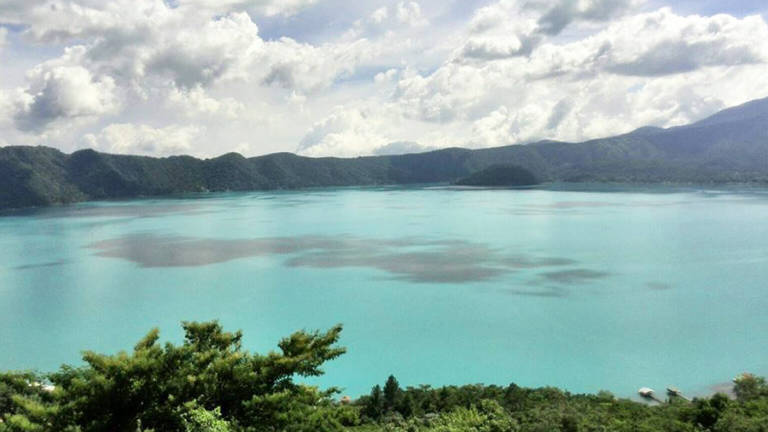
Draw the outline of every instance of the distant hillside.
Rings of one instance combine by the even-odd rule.
[[[532,186],[540,183],[536,176],[528,170],[514,165],[502,165],[494,165],[474,173],[464,178],[458,180],[455,184],[463,186]]]
[[[768,98],[726,110],[691,125],[666,129],[646,127],[624,135],[578,143],[546,142],[476,150],[453,148],[417,154],[352,158],[307,158],[288,153],[280,153],[251,158],[232,153],[211,159],[202,160],[186,156],[159,158],[103,154],[90,150],[82,150],[69,155],[47,147],[0,147],[0,208],[13,208],[73,202],[92,199],[119,198],[202,191],[289,189],[306,187],[453,182],[494,165],[514,165],[529,171],[542,181],[561,181],[726,183],[731,182],[768,183]]]

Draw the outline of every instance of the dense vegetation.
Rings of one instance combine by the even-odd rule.
[[[284,153],[251,158],[232,153],[211,159],[201,160],[186,156],[162,158],[111,155],[84,149],[69,155],[47,147],[0,147],[0,209],[74,202],[89,199],[117,198],[208,191],[281,189],[308,187],[453,182],[496,164],[514,165],[533,173],[540,181],[688,182],[693,183],[768,182],[768,98],[727,110],[692,125],[667,129],[643,128],[629,134],[579,143],[544,142],[476,150],[453,148],[418,154],[352,158],[310,158]]]
[[[457,185],[468,186],[530,186],[540,183],[536,176],[527,169],[513,165],[495,165],[479,171],[467,177],[461,179],[456,182]]]
[[[279,342],[280,351],[261,355],[242,350],[242,333],[228,333],[214,323],[184,323],[185,339],[182,345],[160,344],[156,329],[136,344],[132,352],[108,356],[89,352],[84,353],[84,367],[63,366],[58,372],[43,376],[33,373],[0,373],[0,432],[38,431],[125,432],[149,431],[164,432],[318,431],[409,431],[436,432],[469,431],[485,432],[528,431],[709,431],[755,432],[768,430],[768,386],[763,378],[745,375],[735,383],[735,400],[721,394],[688,402],[678,398],[657,406],[618,399],[606,391],[595,395],[573,395],[554,388],[526,389],[513,384],[505,387],[476,385],[432,389],[427,386],[402,388],[392,375],[382,387],[376,385],[368,395],[353,401],[335,401],[336,389],[322,390],[296,383],[294,377],[320,375],[322,363],[340,356],[345,350],[336,345],[342,327],[314,333],[298,332]]]

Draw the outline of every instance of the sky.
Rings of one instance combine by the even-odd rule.
[[[106,152],[158,156],[186,154],[207,158],[234,151],[249,156],[286,151],[309,156],[355,156],[412,152],[448,147],[478,148],[528,143],[543,139],[579,141],[629,132],[641,126],[669,127],[694,122],[729,106],[768,96],[768,2],[761,0],[219,0],[0,0],[0,145],[46,145],[70,152],[87,147]]]

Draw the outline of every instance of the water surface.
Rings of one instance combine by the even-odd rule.
[[[181,340],[180,321],[219,319],[227,329],[243,329],[247,348],[264,351],[274,348],[279,338],[299,329],[323,329],[343,322],[342,342],[350,352],[326,366],[327,375],[312,383],[339,386],[356,396],[393,373],[405,385],[482,383],[559,386],[578,393],[606,389],[627,397],[639,387],[675,385],[692,394],[701,394],[741,372],[768,373],[768,191],[602,187],[556,188],[523,190],[470,190],[434,187],[347,189],[202,195],[191,199],[162,199],[90,203],[0,216],[0,369],[56,369],[60,364],[78,362],[80,349],[110,352],[130,348],[150,327],[159,327],[165,340]]]

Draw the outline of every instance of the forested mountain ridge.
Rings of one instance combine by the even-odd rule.
[[[581,182],[586,181],[707,183],[768,183],[768,99],[762,99],[722,111],[708,118],[690,125],[665,129],[646,127],[624,135],[575,143],[544,141],[536,143],[475,150],[452,148],[416,154],[348,158],[308,158],[289,153],[279,153],[250,158],[233,153],[203,160],[187,156],[160,158],[108,154],[82,149],[69,155],[48,147],[0,147],[0,208],[15,208],[73,202],[92,199],[121,198],[204,191],[290,189],[307,187],[452,182],[497,164],[513,165],[526,169],[543,181]]]

